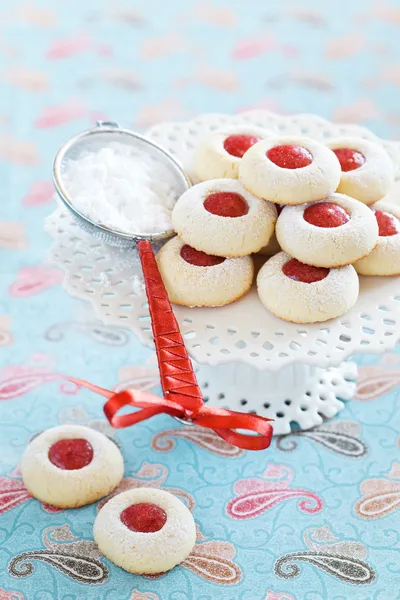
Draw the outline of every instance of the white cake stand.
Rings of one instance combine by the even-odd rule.
[[[352,353],[381,353],[394,347],[400,337],[400,278],[391,278],[361,278],[360,295],[355,307],[344,316],[321,324],[297,325],[281,321],[263,308],[254,289],[241,300],[226,307],[213,309],[175,307],[175,311],[190,354],[196,366],[205,401],[217,406],[252,412],[275,418],[274,434],[288,433],[293,428],[308,429],[335,415],[354,394],[357,369],[354,363],[344,362]],[[105,323],[129,327],[144,345],[152,346],[153,342],[139,260],[135,251],[122,251],[111,247],[85,233],[62,207],[47,219],[46,228],[54,240],[50,253],[50,260],[65,272],[64,286],[70,295],[90,301],[98,318]],[[392,157],[399,178],[400,162],[400,143],[381,141],[367,130],[356,126],[336,125],[312,115],[280,116],[264,111],[252,111],[235,116],[211,114],[184,123],[165,123],[152,128],[148,136],[177,156],[192,178],[192,156],[197,140],[207,132],[225,126],[252,124],[284,134],[302,134],[320,140],[339,135],[355,135],[373,140],[383,145]]]

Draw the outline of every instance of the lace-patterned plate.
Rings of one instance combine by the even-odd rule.
[[[344,316],[321,324],[307,325],[296,325],[279,320],[262,307],[254,288],[244,299],[223,308],[207,309],[176,307],[175,311],[192,358],[199,364],[213,366],[233,361],[272,371],[296,362],[324,368],[339,365],[352,354],[362,352],[379,353],[392,348],[399,338],[400,308],[400,277],[394,278],[361,278],[361,292],[356,306]],[[54,240],[50,255],[51,260],[65,272],[65,288],[73,296],[90,301],[98,317],[104,322],[127,326],[134,331],[142,343],[152,346],[152,337],[144,289],[141,284],[141,272],[135,249],[129,252],[112,248],[81,230],[64,209],[59,209],[47,219],[46,227]],[[192,154],[198,139],[210,131],[226,126],[249,124],[264,127],[282,134],[303,134],[322,141],[336,135],[354,135],[373,140],[383,145],[393,159],[398,179],[400,179],[400,142],[383,142],[366,129],[350,125],[336,125],[313,115],[278,116],[266,111],[252,111],[234,116],[213,114],[205,115],[189,122],[161,124],[151,129],[148,136],[178,157],[192,178]]]

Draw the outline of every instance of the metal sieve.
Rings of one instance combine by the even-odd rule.
[[[113,229],[104,224],[96,223],[74,207],[73,201],[63,180],[63,176],[69,160],[76,160],[86,152],[99,150],[114,142],[125,144],[141,153],[144,153],[162,169],[163,180],[176,200],[191,186],[191,182],[180,163],[167,151],[144,136],[128,130],[120,128],[117,123],[98,121],[97,127],[83,132],[75,136],[62,145],[55,157],[53,164],[53,179],[56,190],[60,198],[65,205],[73,214],[84,229],[110,245],[121,247],[132,247],[140,240],[156,241],[165,240],[173,236],[175,232],[171,229],[154,233],[121,231]]]
[[[157,163],[157,167],[162,169],[163,181],[174,196],[176,200],[191,186],[191,182],[180,163],[167,151],[142,135],[121,128],[115,122],[98,122],[97,127],[83,132],[70,139],[58,150],[53,163],[53,181],[59,197],[83,229],[108,244],[122,248],[133,248],[136,244],[143,270],[146,290],[164,397],[171,400],[177,399],[189,409],[197,409],[203,402],[201,393],[164,285],[150,243],[168,239],[174,235],[173,229],[157,232],[129,232],[119,231],[95,222],[74,207],[74,203],[63,180],[63,175],[69,160],[78,160],[85,152],[99,150],[114,142],[127,144]]]

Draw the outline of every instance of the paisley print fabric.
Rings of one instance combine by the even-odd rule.
[[[399,410],[400,354],[355,357],[360,369],[356,395],[336,418],[311,429],[276,438],[267,452],[251,453],[232,447],[211,430],[181,424],[164,415],[125,430],[114,430],[103,417],[102,398],[68,383],[67,376],[81,377],[110,389],[159,390],[159,377],[154,354],[141,346],[130,330],[100,323],[87,305],[72,300],[62,288],[62,274],[46,261],[50,240],[43,230],[43,220],[55,207],[51,168],[54,152],[66,139],[100,120],[116,120],[126,127],[141,131],[160,121],[187,119],[203,112],[239,112],[252,109],[267,109],[283,113],[314,112],[333,120],[366,125],[383,137],[400,137],[400,111],[398,103],[400,6],[396,0],[354,0],[348,3],[237,0],[118,0],[55,1],[45,0],[0,0],[0,177],[0,600],[400,600],[399,537],[400,499],[400,417]],[[194,514],[199,535],[191,556],[171,572],[154,577],[136,577],[117,568],[101,555],[92,538],[94,516],[111,496],[78,510],[63,510],[35,501],[23,484],[18,466],[26,444],[42,430],[60,423],[85,424],[102,432],[119,445],[125,459],[125,475],[115,493],[145,485],[165,489],[178,496]]]

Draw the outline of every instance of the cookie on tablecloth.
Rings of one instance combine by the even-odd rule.
[[[79,425],[62,425],[47,430],[41,433],[30,442],[22,458],[21,469],[24,484],[33,497],[45,503],[64,508],[72,508],[89,504],[98,500],[110,493],[120,482],[123,476],[124,468],[123,458],[117,445],[103,434],[90,428]]]
[[[188,508],[177,498],[168,492],[152,488],[139,488],[124,492],[115,496],[105,504],[96,517],[93,531],[95,540],[101,552],[113,563],[129,572],[139,574],[158,574],[169,570],[187,558],[195,545],[196,537],[196,529],[194,520]]]
[[[206,254],[193,248],[186,244],[179,238],[175,237],[166,243],[157,255],[157,263],[171,302],[186,306],[221,306],[233,302],[245,294],[251,287],[254,274],[254,265],[251,256],[235,258],[225,258]]]
[[[355,269],[351,265],[334,269],[305,265],[283,252],[280,253],[269,259],[261,269],[257,278],[258,293],[261,301],[268,310],[279,318],[296,323],[307,323],[322,322],[340,316],[349,310],[355,303],[358,297],[359,289],[359,281]]]

